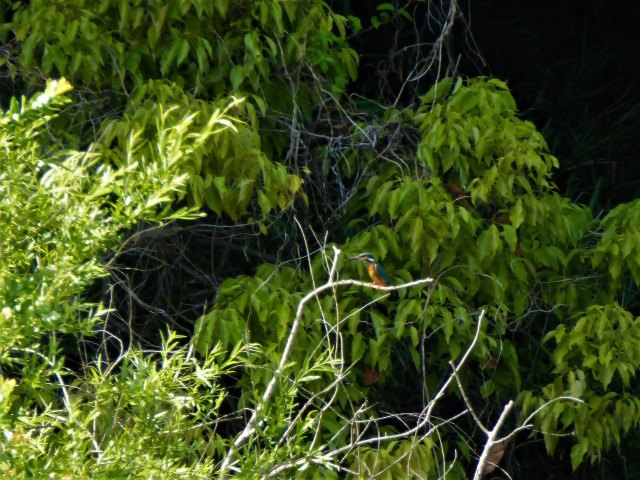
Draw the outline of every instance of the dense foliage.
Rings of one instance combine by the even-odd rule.
[[[165,1],[45,2],[33,0],[5,6],[3,69],[28,96],[8,99],[0,118],[0,224],[4,233],[0,261],[0,470],[6,476],[202,478],[233,473],[247,479],[279,475],[308,478],[418,478],[471,476],[486,440],[479,423],[494,424],[510,399],[517,403],[502,428],[503,435],[532,419],[510,442],[512,446],[543,437],[547,452],[577,468],[599,461],[640,427],[640,396],[632,386],[640,363],[640,319],[635,317],[640,273],[640,207],[638,200],[618,206],[602,217],[562,196],[552,180],[559,163],[535,125],[520,116],[506,83],[488,78],[433,77],[431,89],[406,102],[347,97],[348,81],[357,78],[358,56],[347,40],[362,29],[361,20],[336,14],[324,1]],[[399,288],[385,291],[347,280],[365,278],[363,265],[344,258],[372,251]],[[383,2],[367,26],[410,25],[414,20],[407,10]],[[507,471],[519,471],[533,462],[524,447],[509,449]],[[204,243],[190,240],[194,232],[211,232]],[[185,294],[197,307],[180,309]],[[179,245],[175,254],[163,234]],[[442,21],[442,37],[450,33]]]

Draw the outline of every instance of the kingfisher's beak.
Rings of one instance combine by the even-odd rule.
[[[352,260],[358,260],[361,258],[357,257],[351,257],[353,258],[348,258],[346,259],[347,261]]]

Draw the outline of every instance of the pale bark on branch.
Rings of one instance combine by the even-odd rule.
[[[262,396],[261,401],[253,411],[243,430],[236,438],[232,446],[227,452],[220,466],[220,472],[223,473],[229,470],[235,458],[236,453],[250,438],[256,431],[256,427],[263,411],[270,401],[275,392],[277,383],[282,376],[284,369],[289,360],[290,355],[301,324],[304,310],[307,304],[325,291],[344,286],[361,286],[383,291],[393,291],[434,282],[432,278],[426,278],[417,280],[399,285],[389,286],[382,286],[352,279],[340,280],[335,280],[338,261],[341,251],[334,246],[335,253],[328,279],[326,283],[314,289],[305,295],[300,301],[279,363]]]

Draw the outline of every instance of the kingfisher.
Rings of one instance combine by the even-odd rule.
[[[391,283],[386,273],[380,264],[379,264],[371,253],[362,253],[354,257],[347,260],[358,260],[363,261],[367,263],[367,267],[368,273],[371,278],[373,284],[381,286],[386,286]]]

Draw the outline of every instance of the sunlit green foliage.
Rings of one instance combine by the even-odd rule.
[[[573,464],[576,468],[587,454],[593,462],[631,427],[621,423],[622,415],[639,401],[629,393],[630,383],[640,362],[634,340],[639,334],[637,322],[617,301],[620,288],[602,288],[607,283],[601,272],[586,273],[595,266],[622,277],[633,272],[633,261],[626,272],[612,272],[611,263],[602,263],[605,255],[629,256],[633,245],[620,228],[633,229],[632,207],[619,207],[604,220],[605,233],[597,245],[589,240],[596,226],[588,209],[559,196],[549,178],[557,162],[532,124],[517,117],[514,102],[502,81],[478,79],[454,84],[449,80],[442,82],[423,98],[424,105],[404,121],[419,123],[421,136],[415,175],[391,163],[376,170],[350,205],[353,227],[362,226],[362,216],[377,224],[354,234],[344,246],[349,252],[372,251],[398,283],[430,275],[438,280],[431,290],[413,289],[360,309],[372,297],[352,288],[322,299],[304,315],[305,328],[296,341],[293,358],[302,363],[311,351],[321,350],[327,325],[338,325],[344,339],[344,359],[352,368],[348,382],[335,396],[342,407],[367,395],[360,382],[367,368],[382,372],[382,389],[408,389],[404,395],[418,402],[421,364],[426,364],[426,389],[434,389],[447,370],[447,361],[458,358],[472,339],[475,312],[485,307],[493,317],[474,353],[478,374],[468,373],[465,381],[481,395],[473,395],[478,402],[520,397],[521,418],[553,398],[572,395],[585,401],[581,406],[557,402],[542,410],[536,419],[551,453],[558,443],[557,433],[575,429],[577,444],[573,451]],[[216,305],[200,322],[195,341],[202,351],[219,339],[229,346],[243,339],[265,345],[267,351],[280,352],[299,295],[313,286],[299,271],[262,266],[256,277],[229,279],[219,290]],[[271,376],[261,368],[246,371],[248,385],[265,385]],[[526,352],[535,351],[554,338],[559,346],[535,362]],[[313,260],[315,283],[324,275],[320,257]],[[336,431],[327,419],[326,438],[334,438]],[[363,275],[345,264],[343,275]],[[543,382],[536,389],[525,377]],[[543,387],[556,374],[558,379]],[[620,381],[611,381],[617,371]],[[422,342],[425,358],[420,356]]]
[[[320,70],[332,88],[339,92],[350,78],[356,77],[357,56],[345,41],[347,19],[332,12],[323,1],[291,2],[240,0],[187,0],[143,2],[139,0],[107,0],[97,4],[87,0],[70,2],[30,1],[27,6],[14,3],[11,27],[21,45],[19,58],[26,68],[37,66],[44,75],[63,75],[80,80],[85,84],[116,89],[133,87],[153,78],[162,78],[173,81],[186,90],[206,91],[208,97],[239,90],[251,91],[268,103],[287,99],[280,90],[288,87],[292,78],[310,73],[297,70],[306,63]]]
[[[284,209],[300,191],[305,170],[296,165],[291,173],[272,156],[282,153],[292,136],[285,126],[291,122],[312,120],[311,111],[325,88],[337,95],[342,93],[348,80],[356,77],[358,56],[346,43],[347,28],[358,24],[332,12],[322,0],[308,2],[250,1],[199,1],[141,2],[136,0],[98,2],[31,2],[27,5],[13,4],[12,22],[4,27],[13,29],[18,47],[7,60],[16,72],[33,79],[36,65],[43,76],[64,75],[83,86],[83,95],[78,100],[72,123],[79,128],[65,129],[56,133],[73,142],[81,142],[89,135],[96,135],[95,143],[111,150],[114,137],[122,144],[130,129],[147,128],[145,135],[152,144],[158,108],[165,112],[179,108],[181,115],[193,115],[194,129],[202,125],[213,111],[225,109],[229,94],[246,97],[246,101],[232,113],[246,123],[235,123],[236,133],[216,136],[214,141],[200,145],[187,165],[189,198],[192,205],[206,206],[219,215],[224,213],[234,221],[243,216],[264,217],[274,209]],[[124,119],[114,113],[117,108],[125,108]],[[96,100],[86,103],[85,96]]]
[[[68,100],[64,95],[72,88],[64,79],[50,82],[44,92],[29,99],[16,100],[0,117],[0,199],[2,203],[0,223],[4,232],[0,261],[0,394],[2,439],[0,446],[0,469],[5,476],[51,475],[84,477],[103,472],[105,476],[134,474],[144,478],[156,474],[189,478],[197,470],[210,471],[210,461],[191,467],[186,458],[216,446],[216,440],[210,435],[211,443],[194,447],[192,434],[204,428],[224,397],[219,386],[216,394],[215,380],[237,363],[237,351],[225,360],[220,350],[198,361],[171,337],[160,354],[159,362],[134,350],[125,353],[118,363],[87,365],[83,377],[66,384],[73,376],[66,366],[59,335],[67,335],[76,343],[92,337],[104,310],[82,299],[81,292],[107,272],[101,256],[120,245],[124,231],[138,221],[159,222],[177,218],[194,218],[194,212],[167,208],[186,190],[186,176],[180,173],[192,144],[230,127],[231,118],[213,114],[198,135],[187,130],[192,120],[170,112],[161,112],[154,156],[143,156],[144,143],[141,130],[130,130],[126,143],[119,147],[116,166],[101,160],[106,152],[61,150],[46,137],[48,123]],[[194,390],[206,389],[206,395],[195,396]]]
[[[622,204],[610,211],[602,221],[603,233],[594,250],[592,261],[592,267],[607,268],[611,281],[611,290],[614,291],[621,286],[622,282],[626,280],[625,276],[630,273],[636,285],[640,283],[640,201],[636,200],[626,204]]]
[[[210,102],[196,99],[175,86],[164,82],[151,81],[132,99],[123,118],[106,122],[100,134],[100,142],[96,147],[107,161],[118,166],[128,150],[135,150],[135,155],[156,160],[168,154],[161,148],[171,148],[180,156],[181,170],[186,178],[189,204],[198,207],[204,205],[219,215],[226,214],[234,221],[252,211],[256,217],[265,217],[275,208],[284,209],[300,189],[302,182],[299,176],[289,174],[281,163],[269,161],[260,148],[260,138],[255,130],[257,123],[253,107],[239,100]],[[238,117],[254,119],[250,124],[237,120]],[[138,132],[139,138],[132,139],[132,132]],[[130,148],[133,140],[136,148]],[[257,195],[257,200],[249,204]]]
[[[135,349],[128,351],[113,364],[99,363],[87,367],[84,378],[75,380],[67,386],[60,380],[56,387],[64,394],[64,398],[48,402],[37,412],[20,403],[24,382],[0,377],[0,428],[3,434],[0,443],[0,471],[9,478],[43,477],[100,478],[199,478],[209,476],[214,470],[215,453],[225,450],[226,442],[217,431],[221,419],[218,414],[226,394],[220,382],[220,377],[230,374],[243,360],[238,349],[228,353],[216,348],[198,360],[184,347],[179,347],[172,333],[154,355]],[[55,372],[69,374],[61,366],[46,372],[46,379],[56,382]]]
[[[77,313],[90,311],[90,307],[75,296],[106,271],[100,261],[100,255],[106,250],[117,246],[125,229],[142,220],[155,222],[185,215],[185,211],[170,211],[166,208],[185,190],[185,176],[179,174],[184,159],[179,153],[179,142],[167,143],[155,159],[136,156],[140,132],[132,131],[117,169],[101,161],[101,156],[91,148],[84,152],[60,149],[46,140],[46,123],[54,114],[54,107],[65,102],[63,95],[71,86],[64,80],[49,83],[45,92],[31,99],[13,102],[11,108],[0,117],[0,131],[2,175],[0,179],[1,222],[3,231],[1,290],[3,309],[1,356],[3,360],[13,357],[15,348],[36,348],[38,337],[55,332],[78,334],[90,332],[94,324],[94,317],[76,318]],[[164,132],[174,138],[187,135],[173,128]],[[211,128],[225,127],[213,119]]]

